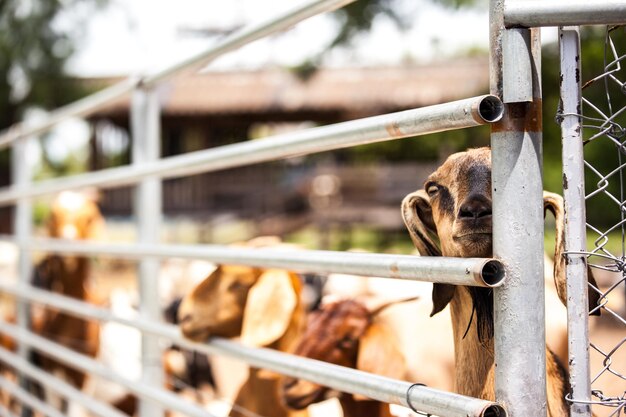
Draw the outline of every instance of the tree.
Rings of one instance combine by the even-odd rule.
[[[611,51],[613,47],[619,56],[626,54],[626,37],[623,28],[614,28],[609,34],[614,47],[605,46],[607,33],[605,27],[588,27],[581,29],[581,64],[583,96],[606,115],[616,114],[626,106],[626,97],[624,88],[620,88],[614,81],[602,79],[590,84],[590,80],[605,73],[605,65],[614,70],[618,69],[618,65],[609,65],[614,59]],[[560,193],[562,189],[561,135],[559,124],[556,121],[560,96],[559,89],[559,62],[558,45],[554,44],[544,48],[542,68],[543,88],[544,154],[544,184],[546,189]],[[605,137],[588,142],[592,133],[598,133],[595,129],[587,128],[583,130],[585,160],[603,174],[615,172],[606,185],[608,192],[620,199],[621,192],[620,175],[620,152],[616,144]],[[615,205],[601,192],[587,201],[587,216],[589,223],[602,227],[609,226],[616,223],[616,219],[608,215],[607,208]],[[599,178],[586,168],[585,172],[586,194],[597,189]],[[623,114],[615,118],[617,125],[613,135],[615,140],[623,143],[625,135],[623,131],[624,119]],[[598,117],[596,111],[589,105],[583,103],[583,114],[587,117]],[[613,74],[621,82],[626,81],[625,71],[621,69]],[[588,119],[583,121],[584,125],[600,125],[598,121]],[[621,155],[622,163],[626,160],[626,156]]]
[[[65,72],[65,63],[74,51],[74,40],[79,38],[81,27],[80,22],[96,7],[103,5],[107,0],[0,0],[0,131],[21,120],[27,108],[36,107],[51,109],[75,100],[86,93],[77,83],[70,81]],[[10,183],[10,157],[8,151],[1,151],[0,156],[0,187]],[[0,229],[6,232],[7,224],[0,224]],[[2,219],[8,220],[8,215],[0,215]]]

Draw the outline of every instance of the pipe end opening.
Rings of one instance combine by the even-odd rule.
[[[506,417],[507,415],[506,411],[505,410],[502,406],[495,404],[493,404],[486,408],[481,415],[481,417]]]
[[[478,108],[478,112],[481,118],[487,122],[491,123],[499,121],[502,117],[504,112],[504,105],[501,100],[497,97],[492,95],[486,95],[480,102]]]
[[[488,286],[492,287],[499,286],[503,281],[505,276],[505,272],[503,264],[499,261],[495,260],[490,260],[485,263],[481,271],[481,275],[482,279]]]

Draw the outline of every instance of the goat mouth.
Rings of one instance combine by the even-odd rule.
[[[290,395],[285,395],[285,402],[288,407],[293,409],[300,410],[304,409],[310,405],[324,400],[324,389],[318,389],[306,394],[296,396]]]
[[[185,337],[193,340],[200,341],[205,341],[211,336],[211,332],[208,328],[204,327],[191,327],[191,323],[187,322],[187,324],[181,324],[180,328]]]
[[[467,232],[456,234],[458,235],[453,236],[453,239],[457,240],[466,239],[474,239],[487,237],[487,236],[491,238],[493,232],[489,231],[469,231],[471,232]]]

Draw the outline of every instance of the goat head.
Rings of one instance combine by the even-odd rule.
[[[51,237],[69,239],[88,239],[98,237],[104,226],[104,220],[96,202],[91,198],[86,195],[77,192],[63,191],[54,201],[51,208],[51,215],[47,224],[48,232]]]
[[[383,328],[373,323],[373,314],[362,304],[353,300],[342,300],[325,305],[319,310],[311,313],[308,325],[294,352],[297,355],[330,363],[396,378],[404,378],[406,370],[402,355],[391,341],[389,333]],[[285,376],[282,383],[282,396],[288,407],[295,409],[303,409],[309,405],[323,400],[334,393],[329,389],[312,382]]]
[[[179,308],[178,317],[182,332],[186,337],[197,340],[205,340],[210,336],[233,337],[241,336],[244,343],[255,346],[268,346],[283,335],[292,321],[292,316],[298,305],[301,286],[299,277],[291,272],[280,270],[265,270],[243,266],[221,265],[183,299]]]
[[[491,257],[493,253],[492,248],[492,204],[491,181],[491,152],[489,148],[479,148],[453,154],[432,174],[427,178],[423,189],[407,195],[402,203],[402,215],[413,242],[421,255],[432,256],[469,257]],[[544,206],[555,213],[557,229],[556,257],[554,276],[561,300],[565,303],[564,249],[563,204],[561,197],[551,193],[544,193]],[[435,284],[433,290],[433,314],[442,310],[452,298],[456,287],[445,284]],[[597,306],[598,294],[594,292],[590,294],[590,308]],[[595,281],[590,270],[588,276],[590,282],[595,285]]]

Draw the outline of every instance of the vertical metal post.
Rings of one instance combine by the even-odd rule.
[[[139,88],[135,90],[132,97],[131,118],[132,139],[133,143],[132,153],[133,163],[138,164],[147,163],[158,159],[160,155],[160,108],[157,95],[154,89]],[[159,242],[162,206],[162,198],[161,181],[157,178],[148,178],[141,181],[135,189],[135,213],[137,225],[139,243],[155,243]],[[161,317],[157,282],[160,264],[156,258],[148,258],[140,261],[138,267],[140,306],[140,313],[143,317],[159,321]],[[161,363],[162,352],[157,338],[150,335],[142,334],[142,378],[145,383],[159,387],[163,387],[163,373]],[[142,400],[139,404],[139,417],[156,417],[164,415],[162,407],[155,403]]]
[[[560,122],[562,135],[563,184],[565,212],[565,250],[580,253],[586,251],[586,227],[583,144],[582,140],[581,97],[580,39],[578,27],[563,27],[559,29],[560,61],[560,93],[562,105]],[[573,399],[587,402],[591,400],[588,329],[588,302],[587,267],[586,256],[582,254],[567,254],[566,270],[567,282],[567,297],[570,379]],[[571,417],[591,417],[591,408],[589,404],[571,403]]]
[[[12,172],[14,185],[19,188],[28,187],[32,180],[32,165],[28,157],[28,149],[31,139],[27,137],[15,142],[12,152]],[[15,204],[14,223],[14,233],[18,245],[25,244],[32,237],[32,201],[28,199],[21,199]],[[32,254],[22,245],[19,249],[18,272],[18,286],[28,286],[32,273]],[[21,299],[16,299],[16,315],[17,325],[21,328],[26,329],[30,328],[30,303]],[[18,354],[27,361],[30,351],[26,345],[18,343]],[[20,385],[28,389],[28,383],[24,375],[20,375]],[[27,407],[23,407],[22,416],[31,416],[31,410]]]
[[[502,286],[494,290],[496,400],[504,405],[510,417],[546,416],[545,341],[545,318],[543,254],[542,147],[540,52],[539,30],[531,29],[526,34],[517,29],[515,36],[506,36],[503,21],[504,0],[490,0],[490,85],[492,94],[503,97],[503,86],[518,86],[523,79],[512,82],[503,78],[512,75],[503,73],[503,58],[510,54],[523,54],[529,62],[526,82],[532,83],[532,101],[506,102],[503,120],[492,126],[491,142],[492,150],[493,235],[493,254],[506,264],[507,282]],[[512,93],[507,97],[520,97],[524,95]],[[512,71],[513,75],[520,76],[519,72]]]

